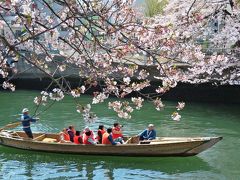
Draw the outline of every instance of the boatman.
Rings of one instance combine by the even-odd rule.
[[[25,107],[22,111],[21,119],[20,119],[22,123],[23,129],[23,130],[29,138],[33,139],[32,130],[31,132],[30,123],[32,122],[36,122],[37,118],[35,119],[33,119],[33,118],[29,116],[29,110],[26,108]]]
[[[149,124],[147,129],[146,129],[141,133],[137,136],[139,136],[139,140],[151,140],[156,139],[156,132],[154,128],[154,125],[153,124]]]

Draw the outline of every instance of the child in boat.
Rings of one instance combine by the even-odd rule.
[[[68,133],[66,128],[62,128],[64,129],[59,133],[59,139],[60,139],[59,143],[71,143],[69,134]]]
[[[88,131],[84,133],[83,140],[83,144],[97,144],[91,134],[91,131]]]
[[[76,131],[73,125],[70,125],[67,130],[67,134],[68,133],[70,137],[70,141],[73,142],[74,142],[74,138]]]
[[[146,129],[137,136],[139,136],[139,140],[151,140],[156,139],[156,132],[154,128],[154,125],[153,124],[149,124],[147,129]]]
[[[81,135],[80,136],[80,131],[76,131],[76,133],[74,137],[74,143],[77,144],[83,144],[83,139]]]
[[[83,131],[83,137],[84,139],[85,133],[89,131],[91,134],[92,135],[90,135],[93,140],[95,136],[94,137],[94,132],[87,126],[86,126]]]
[[[122,143],[117,140],[119,139],[114,140],[112,136],[112,128],[108,128],[107,130],[108,131],[104,133],[102,139],[102,144],[112,144],[113,145],[120,144]]]
[[[115,124],[114,122],[114,127],[112,129],[112,136],[114,140],[114,141],[122,143],[124,143],[123,138],[122,129],[120,129],[124,126],[120,125],[120,123],[116,122]]]
[[[106,132],[104,128],[104,125],[99,125],[98,131],[97,134],[98,134],[97,139],[99,144],[102,144],[102,137],[105,132]]]

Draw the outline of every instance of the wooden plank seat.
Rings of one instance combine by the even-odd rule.
[[[43,135],[40,135],[34,138],[33,140],[36,141],[42,141],[46,136],[46,134],[41,134]]]

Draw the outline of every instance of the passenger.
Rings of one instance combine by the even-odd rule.
[[[85,133],[89,131],[91,134],[92,135],[90,135],[93,140],[94,138],[94,132],[91,130],[90,129],[88,126],[86,126],[83,132],[83,138],[85,135]]]
[[[97,131],[98,136],[97,139],[99,144],[102,144],[102,137],[105,132],[106,132],[104,128],[104,125],[99,125],[98,132]]]
[[[71,124],[67,130],[68,133],[70,137],[70,141],[73,142],[74,142],[74,138],[76,131],[73,125],[72,126]]]
[[[33,139],[33,135],[30,127],[31,122],[36,122],[37,119],[33,119],[33,118],[29,116],[29,110],[26,108],[25,107],[22,111],[23,114],[22,115],[20,120],[21,120],[23,128],[23,130],[29,138]]]
[[[80,136],[80,131],[76,131],[76,133],[74,137],[74,143],[77,144],[83,144],[83,140],[81,134]]]
[[[96,142],[95,142],[93,137],[92,139],[91,132],[91,131],[88,131],[84,133],[83,140],[83,144],[96,144]]]
[[[151,140],[156,139],[156,131],[154,129],[154,125],[153,124],[149,124],[148,127],[148,129],[146,129],[141,133],[137,136],[139,136],[139,140]]]
[[[121,127],[124,127],[118,123],[114,123],[114,127],[112,129],[112,133],[113,139],[116,139],[120,137],[123,138],[123,136],[122,132]]]
[[[112,129],[112,134],[114,141],[119,142],[122,144],[124,143],[123,139],[123,135],[122,132],[121,127],[124,127],[118,123],[114,123],[114,127]]]
[[[71,143],[69,134],[68,133],[66,128],[65,128],[61,131],[63,132],[60,132],[59,136],[60,136],[59,140],[60,139],[59,143]]]
[[[119,142],[117,142],[113,140],[112,133],[112,128],[108,128],[107,130],[108,131],[104,133],[102,139],[102,144],[113,144],[111,145],[122,144]]]

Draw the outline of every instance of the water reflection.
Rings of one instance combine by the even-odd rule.
[[[67,155],[37,152],[18,150],[11,148],[0,146],[0,177],[11,179],[13,176],[18,179],[27,179],[30,177],[34,177],[34,179],[86,179],[119,179],[123,178],[126,179],[130,178],[139,179],[156,179],[163,178],[168,179],[175,177],[172,175],[183,174],[187,172],[209,171],[212,169],[207,163],[197,156],[193,157],[175,158],[169,158],[137,157],[139,158],[131,157],[123,157],[101,156],[71,155]]]

